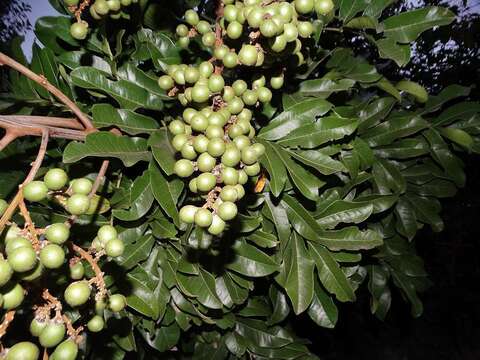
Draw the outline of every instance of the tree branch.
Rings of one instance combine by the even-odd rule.
[[[43,75],[39,75],[35,73],[23,65],[1,52],[0,53],[0,65],[6,65],[16,70],[37,83],[43,87],[52,94],[56,97],[72,111],[77,117],[87,130],[94,130],[94,127],[89,118],[81,111],[79,107],[62,92],[57,88],[48,82],[48,81]]]

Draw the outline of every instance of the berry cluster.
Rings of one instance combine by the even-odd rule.
[[[122,8],[138,2],[138,0],[95,0],[95,2],[89,6],[89,11],[92,18],[96,20],[100,20],[108,15],[111,19],[119,19],[122,15]],[[79,19],[71,25],[70,32],[75,39],[82,40],[87,36],[89,27],[88,22]],[[80,0],[64,0],[64,3],[73,10],[76,11],[79,7]]]
[[[71,308],[81,311],[81,319],[85,319],[87,329],[91,332],[100,332],[105,326],[104,311],[119,312],[126,306],[126,298],[120,294],[108,295],[101,270],[95,271],[95,277],[87,278],[83,261],[88,261],[91,268],[98,267],[98,262],[103,255],[113,258],[123,255],[124,245],[113,225],[101,225],[88,251],[81,249],[71,241],[70,224],[66,223],[54,223],[42,229],[35,228],[32,224],[26,224],[23,230],[13,222],[4,236],[3,251],[0,255],[0,306],[6,311],[15,310],[26,301],[27,289],[33,296],[28,300],[35,304],[30,329],[32,336],[37,337],[40,345],[46,349],[55,348],[49,358],[55,360],[76,359],[78,351],[79,332],[84,328],[73,329],[71,322],[62,312],[63,302]],[[67,190],[68,176],[63,169],[51,169],[45,175],[43,181],[32,181],[22,189],[24,198],[30,201],[42,201],[53,193],[66,193],[70,195],[66,203],[66,207],[70,213],[78,215],[86,212],[91,204],[88,195],[92,190],[92,182],[84,178],[73,180]],[[37,359],[39,355],[38,346],[31,342],[19,342],[0,354],[0,358],[12,359]],[[70,277],[73,281],[61,288],[64,293],[57,298],[51,295],[48,289],[43,289],[43,293],[39,296],[38,285],[43,285],[49,282],[41,280],[47,277],[57,283],[55,279],[62,272],[51,271],[60,269],[68,265]],[[6,203],[2,201],[0,210],[4,211]],[[92,307],[84,306],[92,300]],[[45,303],[39,304],[40,297]]]
[[[320,16],[333,11],[333,3],[329,0],[264,1],[260,0],[224,0],[215,25],[203,20],[195,10],[187,10],[184,15],[185,23],[177,25],[178,44],[186,49],[194,38],[200,37],[202,45],[211,53],[211,58],[198,64],[169,65],[166,69],[166,73],[158,78],[159,86],[171,96],[176,97],[184,109],[182,115],[170,122],[169,130],[172,135],[172,145],[181,157],[175,164],[174,173],[183,178],[189,178],[189,188],[192,193],[198,194],[205,200],[202,206],[186,205],[180,209],[180,219],[186,223],[193,223],[206,229],[211,235],[217,235],[224,231],[227,221],[232,220],[237,214],[236,202],[245,195],[245,185],[250,177],[257,176],[260,172],[259,160],[265,151],[263,145],[255,142],[254,112],[256,108],[269,103],[273,96],[272,90],[283,88],[286,64],[292,62],[297,65],[304,63],[302,51],[303,44],[302,40],[310,37],[314,30],[310,13],[315,10]],[[238,79],[238,74],[232,70],[238,66],[242,67],[242,79]]]

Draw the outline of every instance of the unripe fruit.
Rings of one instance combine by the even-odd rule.
[[[65,171],[62,169],[55,168],[48,171],[44,177],[44,182],[47,187],[51,190],[59,190],[65,186],[68,181],[68,177]]]
[[[234,91],[236,96],[240,96],[246,91],[248,87],[247,83],[243,80],[240,79],[233,82],[232,87]]]
[[[242,96],[242,98],[243,102],[247,105],[252,106],[258,101],[258,95],[256,91],[248,89],[245,92]]]
[[[224,136],[224,131],[222,127],[215,125],[209,125],[205,131],[206,136],[210,139],[217,138],[223,138]]]
[[[30,342],[19,342],[11,347],[5,357],[5,360],[38,360],[40,353],[38,347],[34,344]]]
[[[233,140],[233,142],[240,151],[241,151],[245,148],[251,145],[251,141],[250,140],[247,136],[243,135],[238,135],[240,136],[236,136]]]
[[[175,82],[180,85],[185,85],[186,81],[185,80],[184,71],[181,69],[179,69],[174,72],[173,71],[172,77]]]
[[[195,214],[194,220],[196,225],[202,227],[209,227],[212,223],[213,219],[213,215],[210,211],[206,209],[200,208]]]
[[[238,194],[236,189],[235,186],[228,185],[223,187],[220,193],[220,198],[224,201],[228,201],[233,202],[237,201],[238,197]]]
[[[35,318],[31,321],[29,329],[31,334],[36,337],[38,337],[45,328],[47,324],[47,322],[42,320],[39,320]]]
[[[238,171],[239,175],[238,183],[242,185],[246,184],[248,181],[248,176],[244,170],[243,169]]]
[[[229,147],[231,148],[227,148],[222,156],[221,161],[225,166],[232,167],[236,166],[240,161],[241,157],[241,154],[239,150],[235,147]]]
[[[215,33],[211,32],[206,32],[202,37],[202,42],[204,46],[209,47],[213,47],[216,41],[216,38]]]
[[[179,120],[173,120],[169,125],[168,127],[170,132],[174,135],[184,134],[185,132],[185,124],[183,121]]]
[[[100,15],[104,15],[108,14],[110,10],[106,1],[104,0],[96,0],[94,4],[92,6],[97,14]]]
[[[198,157],[197,162],[197,166],[200,172],[208,172],[212,170],[215,166],[216,162],[215,158],[208,153],[203,153]]]
[[[208,232],[213,235],[218,235],[224,231],[226,225],[224,221],[217,215],[213,215],[211,224],[208,228]]]
[[[201,113],[198,113],[192,117],[191,122],[191,126],[193,130],[198,132],[202,132],[206,130],[209,124],[207,117]]]
[[[221,181],[226,185],[235,185],[238,183],[239,175],[237,170],[232,167],[224,167],[221,173]]]
[[[243,25],[236,21],[234,21],[230,23],[227,28],[227,36],[231,39],[236,39],[240,38],[243,32]]]
[[[19,280],[26,281],[33,281],[37,279],[42,276],[44,268],[44,266],[39,262],[37,262],[35,266],[32,270],[25,272],[16,274],[19,279]]]
[[[87,37],[88,31],[88,23],[84,21],[79,21],[81,22],[75,22],[71,25],[70,29],[70,33],[73,38],[79,40],[83,40]]]
[[[194,193],[197,193],[198,191],[196,182],[196,178],[194,178],[189,181],[189,190]]]
[[[223,61],[223,63],[225,67],[230,69],[236,67],[238,63],[238,55],[234,52],[229,52],[224,56]]]
[[[127,304],[126,297],[120,294],[114,294],[109,297],[109,305],[110,309],[114,312],[119,312],[123,310]]]
[[[209,144],[209,140],[206,136],[201,134],[201,135],[196,136],[193,141],[193,146],[196,152],[201,153],[201,154],[207,151],[207,148]]]
[[[189,67],[185,70],[184,75],[185,81],[191,84],[192,84],[196,83],[199,79],[200,78],[200,74],[198,69],[192,66],[190,67]]]
[[[213,113],[209,115],[208,120],[210,126],[217,126],[222,128],[226,123],[226,120],[222,112],[211,112]]]
[[[88,321],[87,326],[88,330],[92,332],[99,332],[102,330],[103,330],[105,324],[104,320],[101,316],[97,315],[95,315]]]
[[[46,348],[53,347],[57,345],[62,341],[65,336],[66,330],[64,323],[58,323],[53,321],[53,322],[48,323],[44,329],[41,333],[39,337],[39,341],[42,346]]]
[[[252,165],[248,166],[244,166],[246,167],[244,169],[247,175],[252,177],[258,175],[260,171],[260,166],[258,162]]]
[[[197,153],[195,151],[194,147],[188,143],[187,143],[182,147],[181,152],[182,157],[189,160],[193,160],[197,157]]]
[[[203,173],[197,177],[197,181],[196,182],[198,191],[207,192],[211,190],[215,187],[216,183],[216,177],[211,173]]]
[[[214,67],[212,63],[208,61],[203,61],[199,66],[199,72],[201,76],[202,77],[206,79],[208,78],[212,75],[214,71]]]
[[[29,183],[23,188],[23,195],[25,199],[29,201],[36,202],[40,201],[46,198],[48,192],[48,188],[47,187],[43,181],[33,181]]]
[[[208,22],[204,20],[200,20],[196,26],[197,31],[201,34],[203,35],[210,32],[211,30],[210,24]]]
[[[326,15],[330,13],[334,8],[334,4],[332,0],[315,0],[315,10],[318,14],[322,15]]]
[[[60,267],[63,263],[65,259],[65,253],[63,249],[59,246],[55,244],[49,244],[43,248],[40,252],[40,261],[42,265],[49,269],[55,269]]]
[[[224,89],[222,98],[223,98],[224,101],[229,102],[234,98],[235,98],[235,92],[233,88],[234,87],[226,86]]]
[[[245,194],[245,190],[243,186],[240,184],[238,184],[234,186],[236,190],[238,195],[238,199],[239,199],[243,198]]]
[[[209,77],[208,86],[211,92],[219,92],[224,88],[225,84],[224,78],[220,75],[216,74],[212,74],[210,78]]]
[[[298,31],[297,27],[293,24],[292,23],[288,23],[284,25],[284,35],[287,42],[291,42],[296,40],[298,37]]]
[[[174,172],[180,177],[188,177],[192,175],[194,171],[194,167],[192,162],[189,160],[184,159],[180,159],[175,163],[174,168]]]
[[[190,9],[185,12],[185,21],[189,24],[193,26],[196,26],[199,22],[199,17],[197,13],[193,10]]]
[[[75,265],[69,267],[70,278],[74,280],[79,280],[83,278],[85,273],[85,270],[83,265],[82,262],[78,261],[78,262],[74,264]]]
[[[8,262],[12,269],[16,272],[25,272],[30,270],[34,268],[37,260],[35,252],[31,246],[27,247],[25,246],[16,249],[11,252],[8,256]]]
[[[204,102],[208,100],[210,96],[210,91],[207,85],[200,85],[197,83],[192,89],[192,98],[194,102],[200,103]]]
[[[19,306],[23,301],[24,297],[24,290],[21,285],[17,283],[18,284],[13,284],[7,285],[7,289],[2,289],[3,303],[2,307],[6,310],[10,310],[15,308]]]
[[[90,201],[87,195],[78,194],[74,194],[67,200],[66,209],[73,215],[80,215],[85,214],[88,210],[90,205]]]
[[[260,31],[263,36],[269,38],[274,36],[279,33],[280,30],[276,23],[271,19],[268,19],[263,22],[260,26]]]
[[[239,11],[236,6],[232,5],[226,5],[224,9],[224,15],[225,19],[229,22],[232,22],[236,20]]]
[[[95,313],[98,315],[102,316],[107,305],[105,299],[101,298],[103,299],[96,300],[95,303]]]
[[[227,107],[228,111],[230,111],[231,114],[236,114],[240,113],[243,109],[244,107],[244,103],[240,98],[236,97],[229,102]]]
[[[258,57],[258,51],[256,47],[252,45],[246,44],[244,44],[241,49],[238,56],[241,63],[248,66],[253,66],[256,64]]]
[[[62,223],[54,223],[56,224],[52,224],[46,228],[45,235],[48,241],[53,243],[60,244],[61,244],[68,240],[70,234],[70,230],[68,226],[66,224]]]
[[[164,76],[159,77],[158,82],[160,88],[164,90],[169,90],[173,88],[175,84],[173,79],[171,76],[167,75],[162,75]]]
[[[237,206],[232,202],[227,201],[220,204],[220,205],[217,212],[221,219],[225,221],[231,220],[236,217],[237,213],[238,213]]]
[[[284,50],[285,50],[287,44],[287,40],[285,36],[283,34],[275,37],[273,42],[271,45],[271,49],[276,52],[281,52]]]
[[[6,284],[11,278],[13,274],[13,270],[7,260],[1,259],[0,260],[0,287]]]
[[[272,99],[273,95],[270,89],[269,89],[265,87],[261,87],[257,89],[258,99],[260,102],[265,103],[269,103]]]
[[[181,208],[179,212],[179,216],[181,221],[186,223],[191,224],[194,222],[195,215],[198,209],[198,208],[192,205],[186,205]]]
[[[226,146],[224,140],[219,138],[214,138],[209,141],[207,148],[208,154],[209,154],[214,157],[218,157],[223,155],[224,154],[226,150]]]
[[[214,55],[216,59],[221,60],[222,60],[229,51],[229,48],[226,46],[224,45],[223,45],[216,47],[214,50]]]
[[[228,131],[228,134],[231,139],[235,139],[235,138],[244,134],[243,128],[242,126],[238,124],[231,125]]]
[[[186,142],[187,144],[188,139],[187,135],[183,134],[181,134],[174,136],[174,138],[172,140],[172,145],[175,150],[180,151],[185,144]]]
[[[75,342],[75,341],[71,339],[67,339],[62,342],[55,348],[54,352],[50,355],[50,360],[74,360],[77,358],[78,352],[78,346]]]
[[[86,303],[90,296],[91,292],[90,286],[87,281],[82,280],[82,281],[73,282],[65,289],[64,296],[65,300],[71,307],[75,307],[80,306]]]
[[[176,29],[176,34],[181,37],[183,37],[188,36],[189,30],[187,26],[183,24],[179,24]]]
[[[108,0],[106,1],[109,8],[112,12],[116,12],[120,10],[121,8],[121,4],[119,0]]]
[[[247,165],[251,165],[255,163],[258,159],[258,155],[256,150],[252,147],[247,147],[242,150],[241,159],[242,162]]]
[[[273,89],[279,89],[283,87],[284,81],[284,76],[282,73],[281,75],[273,77],[270,80],[270,84]]]
[[[294,0],[294,3],[296,11],[301,14],[307,14],[313,11],[314,7],[314,0]]]
[[[5,211],[8,207],[8,203],[3,199],[0,199],[0,216],[2,216]]]
[[[265,14],[262,8],[258,6],[257,6],[251,10],[246,17],[246,19],[249,25],[250,26],[254,28],[258,28],[261,24],[263,22],[263,18]]]
[[[299,36],[303,38],[307,38],[310,37],[313,32],[314,29],[312,23],[305,21],[301,22],[300,21],[297,25]]]
[[[18,237],[8,241],[5,248],[5,252],[6,252],[8,256],[15,250],[22,247],[29,247],[31,248],[32,246],[30,241],[22,237]]]
[[[265,148],[263,144],[260,143],[256,143],[252,145],[252,149],[254,149],[257,154],[257,157],[260,158],[265,152]]]
[[[107,255],[108,256],[112,257],[116,257],[120,256],[124,253],[125,247],[123,241],[117,238],[108,241],[105,246],[105,251]]]
[[[125,7],[131,5],[132,1],[137,2],[134,0],[120,0],[122,6]]]
[[[237,116],[237,120],[240,121],[245,121],[249,123],[252,120],[253,114],[251,110],[247,108],[244,108]]]
[[[80,178],[72,181],[71,185],[71,189],[74,194],[78,194],[87,195],[91,192],[93,185],[91,181],[89,179],[85,178]]]

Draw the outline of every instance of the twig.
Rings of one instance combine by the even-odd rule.
[[[82,124],[78,122],[77,118],[68,118],[44,116],[18,115],[0,115],[0,119],[8,121],[8,120],[24,125],[38,125],[58,127],[69,129],[83,130]]]
[[[4,336],[10,323],[13,321],[16,312],[15,310],[11,310],[6,313],[5,312],[4,318],[1,324],[0,325],[0,339]]]
[[[82,123],[86,129],[90,130],[94,130],[94,127],[91,122],[89,118],[81,111],[79,107],[62,92],[57,88],[48,82],[48,80],[43,76],[35,73],[23,65],[1,52],[0,53],[0,65],[6,65],[16,70],[37,83],[43,87],[52,94],[56,97],[72,111]]]
[[[47,148],[49,137],[48,131],[42,134],[42,141],[37,156],[35,160],[32,164],[30,171],[23,183],[19,187],[19,189],[13,200],[10,203],[0,220],[0,233],[2,232],[6,224],[10,219],[16,209],[18,205],[23,199],[22,187],[26,184],[33,180],[39,169],[44,159]]]
[[[37,236],[37,232],[33,223],[31,219],[30,214],[26,207],[25,203],[22,195],[22,199],[19,203],[19,208],[23,217],[24,217],[25,221],[25,223],[29,231],[31,238],[31,242],[33,247],[37,252],[40,248],[40,244]]]
[[[96,286],[98,290],[96,296],[96,300],[102,300],[106,295],[107,291],[105,282],[103,277],[103,273],[97,264],[97,260],[93,258],[90,254],[82,248],[72,243],[71,248],[80,255],[80,257],[84,259],[88,262],[95,273],[95,277],[91,279]]]

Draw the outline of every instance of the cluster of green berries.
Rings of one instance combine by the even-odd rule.
[[[48,171],[44,177],[43,181],[39,180],[33,181],[24,186],[23,191],[23,195],[25,199],[31,202],[38,202],[47,199],[50,193],[59,193],[68,194],[69,196],[65,203],[65,207],[68,212],[73,215],[82,215],[88,213],[92,206],[95,207],[98,205],[91,202],[89,195],[92,190],[93,184],[89,179],[85,178],[74,179],[69,183],[68,175],[66,173],[63,169],[55,168]]]
[[[108,16],[113,19],[119,19],[124,15],[122,12],[122,8],[138,2],[138,0],[95,0],[89,7],[89,11],[92,18],[96,20],[100,20],[105,17]],[[78,40],[84,40],[87,36],[89,27],[88,22],[82,20],[72,23],[70,30],[72,37]],[[77,7],[82,0],[64,0],[65,4],[70,7]]]
[[[124,252],[125,247],[123,241],[119,238],[116,230],[113,226],[109,225],[104,225],[98,230],[96,238],[92,242],[92,246],[96,251],[100,251],[104,250],[107,256],[114,257],[121,256]]]

